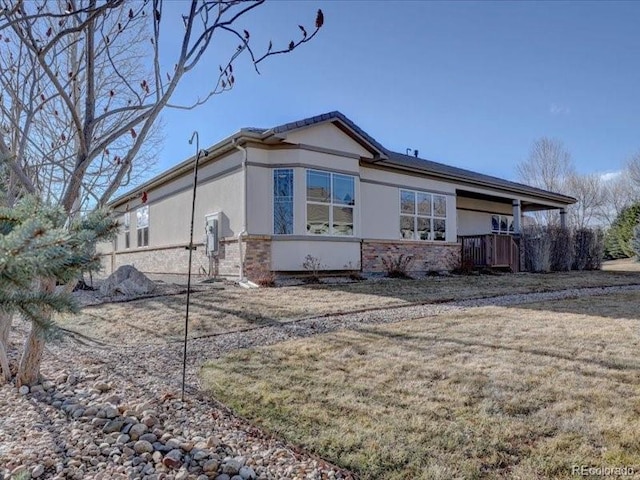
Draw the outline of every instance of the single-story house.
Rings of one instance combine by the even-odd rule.
[[[565,208],[576,201],[571,197],[444,164],[388,150],[341,113],[336,111],[271,128],[245,128],[200,153],[195,212],[193,272],[210,275],[250,277],[263,272],[301,272],[309,255],[325,270],[385,271],[382,259],[403,254],[412,256],[411,271],[449,270],[459,265],[464,238],[487,238],[513,249],[525,211],[555,209],[564,218]],[[195,155],[110,202],[121,219],[122,229],[104,257],[107,274],[123,264],[132,264],[145,273],[187,273]]]

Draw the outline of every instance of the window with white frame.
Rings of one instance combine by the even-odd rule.
[[[125,249],[129,249],[130,247],[130,212],[125,212],[123,218],[123,226],[124,226],[123,230],[124,236],[124,245]]]
[[[424,192],[400,189],[400,234],[402,239],[446,241],[446,196]]]
[[[307,170],[306,179],[307,211],[307,234],[317,235],[354,236],[355,185],[355,178],[349,175],[315,170]]]
[[[505,234],[510,234],[514,233],[513,218],[512,216],[504,215],[492,215],[491,222],[491,227],[492,233]]]
[[[294,196],[294,173],[293,169],[273,169],[273,231],[274,235],[288,235],[293,234]]]
[[[149,246],[149,209],[148,204],[137,209],[136,213],[137,227],[137,246],[140,247]]]

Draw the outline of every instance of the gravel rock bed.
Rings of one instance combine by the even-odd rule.
[[[85,341],[81,343],[68,336],[47,346],[43,363],[43,374],[48,380],[30,390],[24,388],[19,391],[10,385],[0,386],[0,478],[22,475],[26,478],[121,479],[207,479],[230,480],[273,479],[350,479],[353,475],[325,461],[269,435],[210,399],[199,389],[198,370],[204,362],[236,349],[274,344],[285,340],[343,329],[357,329],[364,325],[389,323],[462,311],[475,307],[493,305],[502,306],[615,293],[640,291],[640,285],[576,289],[393,308],[314,318],[188,341],[187,394],[184,402],[180,401],[183,345],[179,344],[114,347]],[[29,325],[17,320],[10,339],[12,365],[17,363],[16,355]]]
[[[270,345],[295,338],[330,332],[340,329],[358,329],[361,325],[393,323],[400,321],[437,316],[446,313],[463,311],[469,308],[488,306],[504,306],[609,294],[640,291],[640,285],[586,288],[534,293],[507,295],[496,297],[473,299],[445,303],[416,305],[326,316],[281,324],[259,327],[246,331],[190,340],[188,344],[188,357],[190,362],[202,362],[233,350],[258,346]],[[191,381],[197,382],[197,377],[190,377]]]
[[[0,387],[0,478],[22,475],[26,478],[79,479],[205,479],[228,480],[277,479],[352,479],[351,474],[279,440],[234,415],[221,405],[217,405],[195,389],[196,369],[190,366],[188,379],[190,383],[184,402],[180,401],[182,349],[178,344],[167,349],[161,346],[142,346],[136,349],[81,345],[69,337],[47,346],[43,363],[43,374],[48,380],[30,390],[25,387],[18,392],[11,384]],[[10,341],[14,355],[28,327],[25,322],[16,320]],[[14,364],[19,360],[13,355],[10,362]]]

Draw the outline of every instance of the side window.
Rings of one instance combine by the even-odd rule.
[[[513,220],[513,216],[501,215],[492,215],[491,220],[491,229],[492,233],[505,234],[509,234],[514,232]]]
[[[138,208],[136,212],[137,228],[137,247],[144,247],[149,245],[149,206],[145,204],[145,206]]]
[[[354,211],[356,206],[355,193],[355,176],[314,170],[307,170],[306,181],[307,213],[307,233],[318,235],[354,236]]]
[[[294,192],[293,188],[294,180],[294,174],[293,169],[274,169],[273,174],[273,231],[274,235],[289,235],[293,233],[293,228],[294,220],[293,216],[294,206]]]
[[[446,241],[446,197],[442,195],[410,190],[400,189],[400,238],[404,239],[419,240]]]
[[[124,248],[129,250],[130,246],[130,212],[126,212],[125,211],[123,220],[124,228]]]

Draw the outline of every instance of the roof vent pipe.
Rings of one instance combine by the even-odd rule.
[[[414,157],[418,158],[419,153],[420,152],[416,149],[413,150],[414,156]]]

